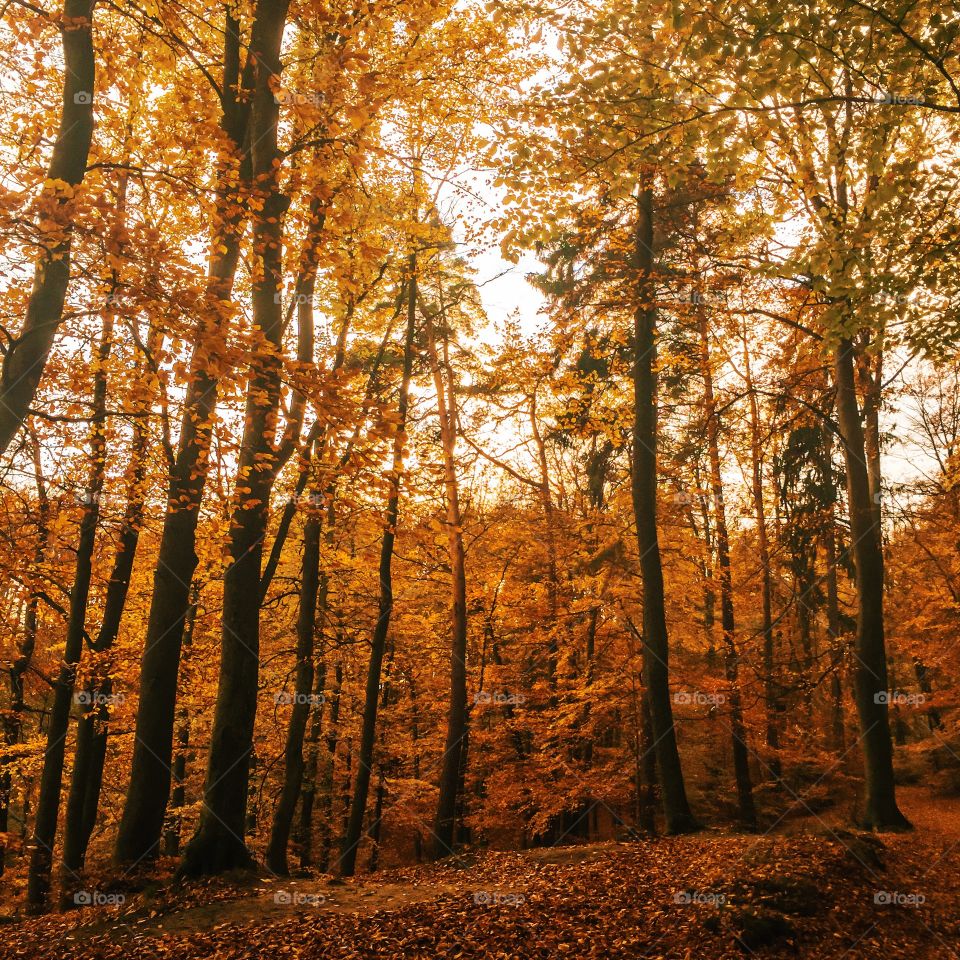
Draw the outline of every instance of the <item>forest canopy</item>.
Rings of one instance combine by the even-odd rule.
[[[957,634],[960,586],[960,8],[927,1],[490,0],[13,1],[0,11],[0,257],[0,659],[0,862],[11,912],[89,905],[109,875],[118,891],[156,875],[189,880],[246,870],[351,877],[487,849],[510,850],[724,831],[770,835],[793,823],[889,834],[916,827],[901,786],[948,805],[960,795]]]

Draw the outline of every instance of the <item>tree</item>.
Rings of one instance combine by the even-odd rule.
[[[0,454],[6,451],[26,417],[36,392],[58,329],[63,320],[64,304],[70,277],[71,254],[78,190],[85,177],[94,129],[95,57],[92,34],[95,0],[64,0],[60,22],[64,63],[62,106],[59,128],[38,205],[38,237],[35,241],[40,249],[35,265],[33,284],[20,333],[5,349],[0,377]]]

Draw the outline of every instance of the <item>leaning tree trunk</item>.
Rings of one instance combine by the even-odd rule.
[[[863,824],[866,828],[882,830],[910,828],[910,824],[896,804],[887,698],[888,684],[884,631],[882,542],[875,509],[871,499],[863,431],[857,397],[854,367],[854,347],[849,339],[841,339],[834,356],[837,414],[846,468],[851,534],[850,550],[854,559],[856,575],[857,610],[855,691],[865,768],[866,794]]]
[[[212,874],[249,866],[252,859],[245,842],[247,801],[259,678],[259,630],[261,565],[271,491],[276,476],[274,438],[280,398],[283,319],[281,307],[283,216],[288,200],[278,189],[278,106],[273,87],[281,72],[280,51],[289,0],[260,0],[251,38],[251,54],[257,65],[250,120],[252,178],[262,203],[253,218],[253,255],[259,261],[252,293],[253,321],[263,339],[262,351],[251,363],[243,433],[237,465],[237,486],[230,533],[230,563],[224,576],[220,673],[208,759],[204,803],[195,835],[185,851],[182,870],[187,875]]]
[[[719,416],[715,401],[706,313],[701,306],[698,310],[701,370],[704,383],[704,413],[706,424],[720,585],[721,620],[724,648],[724,666],[729,695],[729,709],[735,777],[740,822],[749,829],[755,829],[757,824],[756,811],[753,796],[739,675],[739,653],[736,647],[732,576],[719,447]]]
[[[427,342],[437,401],[443,452],[446,520],[451,579],[452,638],[450,660],[450,696],[446,739],[439,783],[439,794],[434,826],[433,856],[436,860],[453,853],[456,818],[467,732],[467,674],[466,663],[468,623],[467,619],[465,561],[459,493],[455,459],[457,411],[455,386],[446,345],[447,330],[443,331],[446,380],[438,358],[435,333],[431,316],[426,316]]]
[[[65,0],[60,21],[64,66],[63,98],[60,125],[47,173],[42,197],[39,233],[34,239],[42,252],[35,266],[33,284],[21,332],[6,347],[0,377],[0,456],[6,451],[23,422],[36,393],[57,331],[63,319],[64,304],[69,280],[76,189],[85,177],[94,126],[93,105],[96,63],[92,35],[92,19],[95,0]]]
[[[249,108],[241,87],[248,91],[250,70],[240,71],[240,23],[228,13],[224,33],[223,129],[230,146],[219,159],[216,190],[217,214],[210,248],[205,314],[198,326],[183,410],[177,455],[169,483],[167,505],[159,548],[141,668],[140,696],[135,727],[130,778],[114,853],[117,863],[135,863],[158,856],[170,789],[178,675],[186,619],[190,603],[190,586],[198,561],[195,551],[197,524],[208,471],[208,454],[217,399],[219,370],[223,362],[221,345],[239,257],[245,212],[239,184],[249,179],[249,160],[244,151]]]
[[[410,382],[412,369],[417,297],[416,254],[411,254],[409,260],[409,275],[407,279],[407,320],[398,407],[398,420],[389,479],[389,490],[379,565],[378,617],[373,633],[368,669],[358,762],[349,814],[338,863],[340,876],[352,876],[355,871],[357,852],[361,839],[373,759],[382,665],[393,606],[392,563],[394,544],[399,517],[399,506]]]
[[[74,580],[71,590],[63,659],[55,686],[36,813],[28,881],[28,901],[32,908],[42,907],[49,898],[53,857],[59,815],[66,744],[77,669],[82,654],[89,595],[91,585],[95,542],[100,514],[100,500],[104,484],[107,442],[106,435],[107,364],[112,347],[113,317],[109,307],[104,314],[103,329],[94,371],[93,408],[94,420],[90,445],[90,475],[85,491],[76,552]]]
[[[633,435],[632,496],[637,532],[643,590],[643,659],[667,828],[670,833],[689,832],[698,828],[688,804],[674,725],[669,685],[668,644],[663,577],[657,525],[657,412],[656,321],[653,242],[653,195],[648,187],[638,196],[634,262],[637,300],[634,310],[634,345],[633,372],[635,401]]]

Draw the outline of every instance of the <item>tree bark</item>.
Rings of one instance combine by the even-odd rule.
[[[251,363],[230,536],[230,563],[224,575],[223,624],[219,681],[208,760],[204,802],[196,832],[185,851],[182,872],[187,875],[212,874],[250,866],[253,861],[245,843],[247,799],[258,691],[260,586],[263,545],[276,462],[274,442],[281,390],[283,314],[281,309],[283,216],[289,200],[280,192],[277,177],[279,110],[273,87],[281,71],[280,50],[289,0],[260,0],[253,28],[250,54],[256,68],[250,123],[252,179],[262,204],[253,217],[253,249],[258,264],[252,292],[253,322],[263,340]]]
[[[407,323],[404,343],[403,366],[399,391],[397,432],[394,439],[392,463],[389,477],[390,483],[379,564],[378,618],[373,633],[366,685],[363,717],[357,769],[347,823],[338,863],[338,871],[341,876],[352,876],[355,871],[357,852],[361,839],[373,759],[381,670],[393,607],[392,560],[399,515],[400,493],[404,462],[404,445],[413,357],[413,343],[416,324],[417,280],[417,254],[410,254],[407,283]]]
[[[64,844],[64,864],[69,876],[81,871],[98,810],[108,738],[109,706],[112,694],[112,681],[108,676],[88,684],[78,728],[70,791],[67,804]],[[143,518],[145,462],[149,438],[147,421],[144,417],[135,424],[127,502],[104,605],[100,631],[91,648],[99,654],[110,649],[118,636],[126,601]]]
[[[886,830],[907,829],[911,826],[896,804],[888,710],[888,682],[884,630],[883,591],[883,564],[880,531],[877,527],[877,515],[871,500],[863,429],[857,399],[854,360],[855,348],[849,339],[842,339],[835,349],[834,359],[837,413],[847,475],[847,487],[851,532],[851,546],[856,572],[857,612],[855,690],[865,768],[866,799],[862,825],[869,829]]]
[[[779,701],[778,683],[772,612],[772,584],[769,541],[764,505],[761,438],[759,406],[753,382],[747,339],[744,335],[744,360],[746,384],[750,407],[751,467],[751,489],[756,521],[759,557],[761,572],[761,594],[762,622],[766,745],[770,753],[769,771],[778,787],[782,781],[782,763],[780,755],[779,720],[782,711]]]
[[[648,187],[638,196],[634,262],[637,298],[634,310],[634,346],[633,371],[635,402],[633,433],[632,496],[637,532],[643,590],[643,659],[667,828],[670,833],[690,832],[698,828],[688,804],[674,725],[669,684],[668,645],[663,578],[657,524],[657,410],[656,321],[653,240],[653,195]]]
[[[173,785],[170,804],[166,816],[164,832],[164,848],[167,856],[178,856],[180,852],[182,825],[182,812],[186,802],[186,786],[187,765],[190,758],[191,714],[187,705],[180,705],[177,710],[176,751],[174,755],[172,771]],[[191,600],[186,619],[183,643],[184,651],[182,665],[185,669],[189,662],[200,602],[201,584],[195,581],[191,589]]]
[[[724,667],[729,695],[729,711],[739,816],[742,826],[752,830],[758,825],[753,795],[739,676],[739,653],[736,646],[732,575],[719,448],[719,417],[714,394],[709,339],[706,313],[701,306],[698,310],[701,370],[704,383],[704,410],[708,447],[720,585],[721,620],[724,648]]]
[[[113,332],[113,316],[108,306],[104,314],[102,334],[94,369],[93,408],[95,416],[90,443],[90,473],[85,491],[76,552],[74,582],[71,590],[64,655],[55,686],[36,812],[28,881],[28,902],[33,909],[41,907],[48,902],[51,881],[52,864],[59,816],[66,743],[77,670],[82,654],[96,536],[100,515],[100,500],[104,484],[106,456],[106,403],[108,383],[106,367],[112,346]]]
[[[458,480],[456,470],[456,446],[457,402],[453,374],[450,368],[446,334],[444,330],[444,362],[442,370],[438,355],[433,319],[425,315],[426,337],[437,402],[443,451],[446,521],[451,579],[452,638],[450,660],[450,699],[447,722],[447,731],[439,784],[439,794],[434,826],[433,858],[438,859],[453,853],[456,818],[467,732],[467,672],[466,663],[468,631],[465,562]]]
[[[0,374],[0,456],[6,451],[24,421],[37,390],[57,331],[61,323],[70,273],[75,188],[82,182],[86,173],[94,126],[93,105],[96,66],[92,34],[92,19],[95,0],[64,0],[60,25],[64,63],[63,98],[60,125],[47,173],[46,183],[53,186],[53,196],[44,193],[39,241],[41,251],[35,267],[33,284],[22,330],[6,349]]]
[[[304,527],[299,608],[297,623],[297,634],[295,692],[287,734],[284,756],[284,773],[280,796],[275,809],[266,856],[267,868],[280,875],[288,875],[287,849],[296,806],[304,776],[303,743],[311,708],[311,697],[314,680],[314,638],[319,582],[321,523],[320,507],[316,505],[308,516]]]
[[[24,613],[23,638],[19,645],[18,654],[9,669],[10,707],[4,722],[5,743],[8,747],[20,743],[23,734],[24,690],[24,677],[32,662],[35,650],[39,623],[38,610],[39,595],[36,589],[31,588],[27,597]],[[44,561],[49,534],[48,527],[50,509],[38,440],[34,432],[29,430],[31,443],[38,504],[36,544],[32,558],[34,570],[38,570]],[[9,813],[13,781],[9,771],[5,769],[0,780],[0,833],[7,834],[9,826]],[[0,840],[0,876],[4,872],[6,848],[5,843]]]
[[[69,795],[67,800],[63,855],[64,869],[63,902],[66,907],[74,891],[72,879],[79,877],[98,810],[107,745],[112,683],[98,663],[82,697]],[[97,638],[90,645],[94,653],[101,654],[110,649],[118,636],[137,549],[144,510],[146,459],[149,443],[149,417],[141,416],[134,421],[132,442],[126,480],[126,504]],[[120,247],[126,219],[128,173],[122,171],[117,192],[117,214],[113,240]],[[152,324],[148,332],[146,351],[151,356],[161,336],[158,325]],[[120,273],[114,268],[111,277],[110,298],[120,287]],[[132,133],[129,117],[125,135],[125,154]]]
[[[224,34],[223,114],[221,124],[229,144],[218,161],[216,225],[209,252],[206,316],[199,322],[184,405],[177,453],[170,479],[141,668],[140,699],[136,719],[130,778],[114,853],[117,863],[135,863],[156,858],[159,849],[169,794],[179,666],[191,584],[198,561],[195,549],[199,513],[208,471],[208,454],[216,405],[224,335],[246,213],[241,201],[241,185],[249,179],[249,157],[244,148],[249,114],[248,99],[252,60],[240,74],[241,24],[227,12]]]

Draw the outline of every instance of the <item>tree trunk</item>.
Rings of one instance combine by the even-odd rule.
[[[769,542],[764,504],[763,489],[762,456],[759,405],[753,383],[747,339],[744,335],[744,354],[746,385],[750,406],[751,464],[751,489],[755,514],[761,575],[761,593],[762,621],[766,744],[770,754],[769,769],[776,785],[780,786],[782,781],[782,763],[780,755],[779,719],[782,712],[779,702],[772,611],[772,585]]]
[[[704,413],[706,424],[720,585],[721,623],[724,646],[724,666],[729,694],[729,711],[739,816],[742,825],[748,829],[755,829],[757,824],[756,811],[753,797],[739,676],[739,653],[736,647],[732,576],[719,447],[719,418],[714,393],[706,312],[700,307],[698,311],[701,357],[701,371],[704,382]]]
[[[559,578],[553,496],[551,488],[546,446],[539,427],[536,388],[530,398],[529,416],[532,434],[537,452],[540,480],[537,486],[542,506],[544,519],[544,536],[547,550],[548,566],[547,575],[549,611],[549,629],[547,649],[548,659],[547,665],[548,677],[551,687],[555,687],[558,646]]]
[[[340,707],[340,694],[343,678],[342,664],[337,663],[334,672],[334,685],[331,695],[328,729],[324,739],[326,750],[321,785],[321,845],[317,865],[322,871],[328,871],[333,844],[333,828],[336,791],[336,763],[338,742]],[[307,828],[307,818],[312,807],[313,799],[310,800],[310,807],[307,806],[307,796],[305,793],[301,813],[302,821]],[[310,847],[304,840],[304,852]],[[301,856],[301,865],[308,865]],[[317,761],[315,756],[314,767],[315,771]]]
[[[82,715],[78,723],[77,738],[65,828],[64,851],[64,865],[69,873],[79,873],[83,866],[86,852],[98,810],[108,737],[109,709],[112,693],[112,681],[108,676],[97,682],[91,682],[85,692]],[[99,634],[92,646],[98,654],[110,649],[118,636],[138,544],[144,504],[143,484],[148,436],[145,422],[138,422],[131,457],[134,465],[125,514],[107,592]]]
[[[252,291],[253,323],[262,339],[261,353],[252,357],[230,535],[230,563],[224,575],[223,620],[220,672],[208,760],[204,800],[197,831],[187,847],[181,869],[185,875],[213,874],[249,866],[252,861],[245,842],[247,799],[258,691],[260,586],[263,545],[276,463],[274,441],[281,390],[283,316],[281,308],[283,216],[289,199],[279,192],[277,177],[279,108],[273,89],[281,71],[280,50],[289,0],[260,0],[251,38],[251,56],[257,65],[250,120],[252,178],[262,204],[253,217],[253,249],[258,265]]]
[[[841,673],[844,661],[844,644],[839,605],[835,519],[835,505],[831,504],[824,536],[824,544],[826,571],[827,628],[830,639],[832,664],[831,679],[831,747],[840,757],[846,753],[842,686]]]
[[[94,371],[93,408],[95,416],[90,445],[90,474],[85,493],[76,552],[74,582],[71,590],[64,655],[56,683],[38,797],[28,881],[28,902],[34,909],[43,906],[49,898],[53,857],[60,806],[66,741],[74,692],[76,672],[82,654],[95,543],[100,514],[100,500],[104,484],[106,456],[106,436],[107,362],[112,348],[113,316],[109,308],[104,313],[103,330]]]
[[[468,624],[467,620],[465,562],[458,482],[456,471],[456,442],[457,404],[453,373],[450,368],[447,344],[447,331],[443,330],[445,379],[438,357],[433,318],[425,316],[428,351],[436,394],[443,452],[446,519],[451,580],[452,638],[450,660],[450,698],[445,746],[439,783],[439,794],[434,826],[433,858],[438,859],[453,853],[457,805],[461,782],[462,765],[467,729],[467,670],[466,665]]]
[[[655,814],[657,781],[656,758],[648,694],[645,687],[641,695],[641,716],[642,720],[641,735],[642,754],[639,760],[639,779],[642,784],[642,790],[640,794],[640,808],[639,825],[652,836],[656,833],[656,823]]]
[[[191,584],[198,560],[195,550],[197,523],[208,471],[208,455],[216,403],[226,321],[238,261],[245,211],[237,176],[238,163],[240,184],[249,179],[249,157],[244,150],[249,113],[248,99],[251,65],[240,74],[241,23],[227,13],[224,34],[223,128],[231,147],[217,161],[217,215],[210,249],[206,299],[208,308],[198,327],[184,404],[177,455],[170,480],[141,666],[140,700],[136,718],[130,778],[114,853],[117,863],[137,863],[158,856],[169,794],[179,666]]]
[[[866,794],[863,824],[869,830],[909,829],[910,825],[896,804],[887,698],[888,686],[884,631],[883,595],[883,563],[880,531],[877,527],[877,517],[871,500],[863,432],[857,398],[854,368],[854,348],[849,339],[842,339],[835,350],[836,406],[846,468],[851,532],[851,547],[856,570],[857,615],[855,690],[865,768]]]
[[[107,670],[98,664],[82,698],[64,832],[63,860],[65,868],[63,902],[67,907],[74,891],[71,878],[76,878],[82,870],[88,845],[97,817],[107,748],[112,682]],[[146,461],[150,440],[148,416],[135,419],[126,483],[126,504],[97,638],[90,646],[95,653],[102,654],[111,649],[118,636],[125,606],[144,513]],[[120,243],[125,220],[128,177],[125,170],[121,175],[118,191],[118,211],[115,242]],[[148,333],[146,351],[151,356],[162,336],[156,324],[152,324]],[[120,277],[115,269],[112,273],[111,296],[119,289]],[[125,143],[129,142],[130,126],[128,121]]]
[[[31,664],[35,650],[39,622],[38,613],[38,590],[31,588],[26,601],[23,619],[23,638],[19,646],[17,657],[9,668],[10,698],[10,708],[4,720],[5,743],[8,747],[20,743],[23,734],[24,690],[24,677]],[[44,560],[48,539],[49,504],[43,472],[39,446],[35,433],[30,431],[38,507],[36,543],[33,555],[33,570],[39,570]],[[9,827],[9,812],[13,781],[9,771],[5,769],[0,780],[0,833],[7,834]],[[0,840],[0,876],[4,872],[6,848],[4,840]]]
[[[636,292],[633,371],[635,399],[633,442],[632,496],[637,532],[643,590],[643,659],[668,833],[688,832],[698,828],[688,805],[675,731],[669,686],[668,647],[663,578],[657,526],[657,410],[656,321],[653,243],[653,195],[648,187],[638,196],[635,256]]]
[[[167,856],[178,856],[180,852],[182,825],[182,811],[186,804],[186,777],[191,731],[191,714],[188,706],[180,705],[177,712],[176,749],[174,756],[172,772],[173,784],[170,803],[166,818],[164,833],[164,848]],[[188,610],[183,641],[184,652],[183,659],[184,669],[189,662],[199,607],[201,584],[195,581],[191,589],[191,602]]]
[[[407,322],[404,343],[403,365],[399,390],[397,431],[394,439],[392,463],[389,477],[390,483],[379,564],[378,618],[373,633],[365,692],[365,699],[357,770],[347,823],[338,864],[338,871],[341,876],[353,876],[355,869],[357,852],[362,834],[374,751],[381,671],[393,607],[392,560],[399,515],[400,491],[403,471],[409,391],[412,370],[417,296],[417,254],[410,254],[407,283]]]
[[[39,385],[47,359],[62,319],[70,272],[75,187],[82,183],[86,172],[94,127],[93,104],[96,66],[92,35],[92,19],[95,0],[64,0],[60,25],[64,63],[63,99],[60,125],[47,173],[42,212],[36,243],[42,251],[35,266],[33,284],[21,333],[7,346],[0,374],[0,456],[6,451],[24,421]]]
[[[295,693],[285,746],[283,783],[273,819],[266,857],[267,868],[280,875],[288,875],[287,847],[304,773],[303,743],[311,708],[311,696],[314,680],[314,636],[319,585],[321,526],[321,512],[317,504],[308,516],[304,527],[299,610],[297,622],[297,660],[295,682]]]

